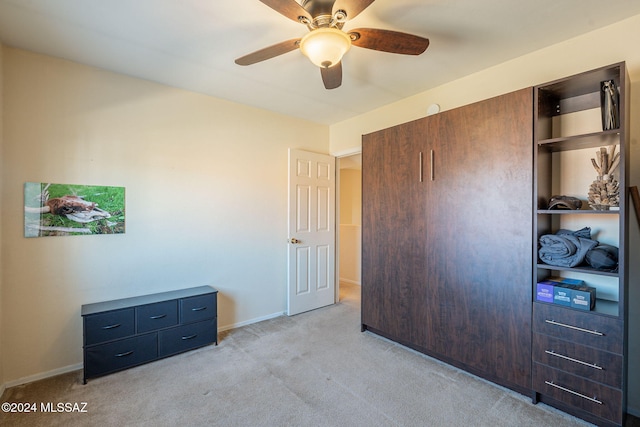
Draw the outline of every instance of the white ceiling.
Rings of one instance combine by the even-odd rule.
[[[7,45],[63,58],[128,75],[233,101],[324,124],[332,124],[538,49],[596,29],[640,13],[639,0],[378,0],[344,26],[346,30],[362,27],[380,28],[416,34],[430,39],[430,47],[420,56],[395,55],[354,47],[343,59],[343,85],[331,91],[324,89],[319,72],[298,50],[248,67],[237,66],[233,59],[267,46],[304,35],[307,28],[285,17],[256,0],[0,0],[0,40]]]

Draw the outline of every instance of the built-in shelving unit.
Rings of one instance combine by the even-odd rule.
[[[535,87],[534,94],[534,198],[533,341],[532,377],[535,402],[541,400],[600,425],[623,425],[626,409],[627,322],[628,258],[627,228],[628,223],[627,192],[629,147],[628,126],[629,84],[625,63],[619,63]],[[591,228],[592,239],[618,248],[618,267],[606,270],[597,269],[583,264],[569,268],[544,263],[538,255],[540,237],[563,230],[578,230],[584,227]],[[620,198],[619,207],[592,209],[587,203],[587,194],[591,183],[597,175],[590,161],[600,147],[615,147],[621,158],[615,177],[619,181]],[[538,300],[536,296],[536,284],[554,277],[577,279],[596,289],[596,304],[593,310],[585,311]],[[618,90],[617,107],[619,122],[616,128],[603,130],[601,95],[602,82],[612,80]],[[549,200],[558,194],[583,199],[583,207],[578,210],[549,210]]]

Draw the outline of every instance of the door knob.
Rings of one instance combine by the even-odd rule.
[[[295,238],[291,238],[287,241],[292,244],[297,244],[301,243],[301,241]]]

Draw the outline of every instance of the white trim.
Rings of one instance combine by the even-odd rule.
[[[78,364],[70,365],[49,371],[36,374],[25,377],[20,378],[3,384],[3,388],[8,388],[29,383],[47,378],[52,377],[74,371],[81,370],[83,369],[83,363]]]
[[[334,221],[335,225],[334,230],[335,235],[334,236],[335,245],[334,256],[334,304],[339,302],[340,297],[340,281],[339,277],[340,271],[340,207],[341,170],[340,165],[341,162],[340,157],[336,156],[335,171],[335,189],[334,212]]]
[[[347,149],[333,153],[329,154],[337,158],[350,156],[353,155],[361,154],[362,150],[361,147],[355,147]]]
[[[259,322],[271,319],[286,315],[284,312],[278,312],[272,314],[256,318],[241,322],[235,323],[230,325],[222,326],[218,327],[218,332],[220,332],[237,328]]]

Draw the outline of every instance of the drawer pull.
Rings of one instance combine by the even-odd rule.
[[[157,320],[157,319],[161,319],[167,316],[166,314],[160,314],[162,315],[150,316],[150,319]]]
[[[604,334],[600,332],[586,329],[570,325],[569,325],[551,320],[546,319],[545,322],[550,324],[567,328],[596,335],[600,336],[604,336]]]
[[[595,364],[590,363],[586,362],[573,358],[557,353],[551,350],[545,350],[545,353],[554,356],[561,358],[587,366],[596,369],[602,370],[603,368]]]
[[[559,389],[566,392],[573,394],[582,398],[601,405],[604,403],[594,398],[592,398],[577,392],[561,386],[553,383],[554,382],[545,381],[545,385],[546,384]]]
[[[119,353],[114,356],[116,357],[125,357],[133,354],[135,352],[131,351],[127,351],[129,352]]]
[[[190,310],[196,312],[198,311],[202,311],[207,309],[207,306],[204,306],[200,307],[193,308]]]
[[[192,334],[194,335],[184,336],[183,335],[182,340],[189,340],[197,337],[197,334]]]
[[[121,324],[115,324],[111,325],[104,326],[100,329],[106,330],[113,329],[121,326]]]

